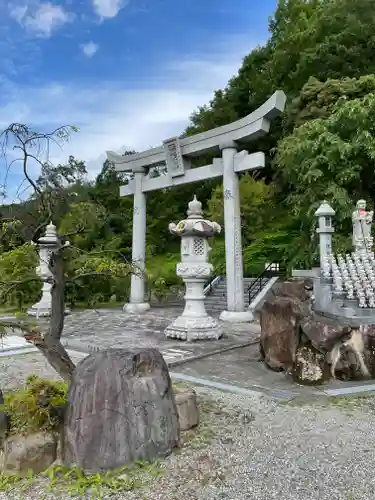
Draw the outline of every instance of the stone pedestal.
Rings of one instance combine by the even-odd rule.
[[[38,318],[41,317],[49,317],[51,314],[51,291],[52,285],[48,283],[44,283],[42,290],[42,296],[40,300],[30,308],[27,311],[29,316],[33,316]]]
[[[183,313],[165,330],[166,337],[189,341],[200,340],[217,340],[222,336],[222,332],[217,320],[208,315],[205,308],[204,301],[205,297],[203,292],[205,283],[205,278],[201,279],[197,278],[185,277],[184,281],[186,285],[185,306]],[[194,274],[198,270],[190,267],[182,267],[180,263],[177,272],[179,276]],[[206,271],[208,277],[211,273],[211,265],[207,263],[205,267],[201,266],[200,272]]]
[[[222,331],[217,320],[207,314],[204,302],[205,297],[203,292],[206,280],[212,275],[212,265],[207,260],[210,248],[208,244],[207,238],[216,234],[221,230],[220,226],[215,222],[208,221],[203,219],[201,203],[194,197],[193,201],[189,203],[188,218],[176,224],[170,224],[169,229],[171,233],[181,237],[181,261],[177,266],[177,275],[181,277],[186,285],[185,306],[183,313],[170,325],[166,328],[165,333],[167,337],[190,341],[219,339],[222,335]]]
[[[241,323],[250,322],[254,320],[254,317],[251,311],[244,311],[240,312],[234,311],[223,311],[220,315],[220,320],[231,323]]]
[[[27,311],[28,315],[38,318],[41,317],[50,317],[52,310],[52,299],[51,292],[52,286],[51,282],[53,277],[49,268],[49,264],[52,252],[56,251],[60,246],[60,241],[57,235],[55,226],[51,222],[46,228],[45,235],[38,239],[39,253],[39,265],[37,269],[37,273],[43,281],[42,294],[41,299]],[[69,313],[69,309],[65,309],[65,314]],[[68,241],[64,245],[69,246]]]
[[[332,219],[336,213],[326,201],[323,202],[316,211],[314,215],[317,217],[318,225],[316,231],[319,236],[319,245],[320,265],[321,275],[327,279],[330,275],[328,268],[327,270],[332,253],[332,237],[334,230],[332,223]]]
[[[142,314],[146,312],[150,309],[150,304],[145,302],[139,303],[132,303],[130,302],[125,304],[123,308],[124,312],[131,314]]]
[[[52,252],[58,248],[59,242],[56,232],[56,227],[51,223],[46,228],[45,234],[38,240],[39,252],[39,265],[37,269],[37,273],[43,281],[42,295],[41,299],[28,310],[28,315],[36,317],[49,317],[51,314],[51,301],[52,303],[51,292],[52,284],[46,281],[53,276],[49,268],[49,264]]]

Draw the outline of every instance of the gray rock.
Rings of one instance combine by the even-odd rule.
[[[275,297],[265,302],[260,313],[261,336],[260,343],[262,353],[265,363],[272,369],[278,371],[288,371],[293,365],[295,357],[295,353],[298,343],[298,324],[295,317],[293,305],[290,299],[285,297]]]
[[[1,455],[0,466],[1,470],[8,473],[13,473],[26,474],[29,469],[37,474],[44,471],[56,460],[57,454],[57,437],[50,433],[41,432],[25,436],[12,436],[6,439],[4,446],[4,450]]]
[[[196,392],[192,389],[178,391],[175,397],[176,404],[179,420],[181,432],[197,426],[199,423],[199,412],[197,403]]]
[[[133,350],[111,349],[91,354],[79,363],[74,372],[68,395],[69,402],[64,421],[62,451],[62,459],[65,465],[75,465],[89,472],[104,471],[131,464],[134,460],[151,460],[158,456],[165,456],[180,444],[180,431],[177,412],[169,374],[167,366],[160,352],[155,349],[137,349]]]

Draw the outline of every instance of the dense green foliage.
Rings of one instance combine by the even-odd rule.
[[[13,434],[28,434],[42,430],[47,431],[56,431],[59,423],[57,410],[67,404],[67,393],[68,387],[65,382],[48,380],[33,375],[28,378],[24,387],[16,391],[4,393],[4,411],[10,416],[11,422],[10,432]]]
[[[260,273],[266,262],[279,261],[288,266],[311,266],[318,256],[313,213],[324,197],[337,211],[335,240],[343,250],[350,244],[350,213],[358,197],[366,199],[372,207],[375,203],[375,177],[373,165],[375,156],[374,128],[375,94],[375,13],[372,0],[279,0],[279,5],[269,24],[270,36],[266,44],[256,48],[245,58],[240,69],[224,89],[216,91],[211,102],[194,112],[185,134],[189,135],[231,122],[248,114],[260,105],[278,88],[287,94],[287,108],[283,116],[272,124],[270,134],[254,142],[249,150],[264,150],[267,158],[266,169],[251,176],[245,173],[240,180],[245,272],[249,275]],[[119,198],[119,186],[127,180],[118,176],[109,162],[105,162],[102,171],[92,183],[86,180],[84,162],[70,158],[67,165],[44,169],[38,182],[40,189],[49,190],[55,203],[56,223],[62,233],[78,232],[71,237],[72,247],[68,272],[82,274],[89,270],[104,269],[114,274],[109,283],[105,279],[88,277],[68,289],[72,301],[90,301],[90,294],[103,301],[115,295],[123,300],[128,292],[132,226],[132,198]],[[174,268],[179,252],[179,240],[168,233],[168,223],[184,217],[188,203],[196,193],[210,217],[223,224],[222,186],[218,180],[153,192],[148,195],[147,256],[148,283],[156,295],[162,296],[167,285],[177,285]],[[19,232],[11,225],[4,229],[1,243],[0,270],[12,266],[17,251],[24,252],[27,230]],[[41,209],[35,196],[23,204],[1,209],[4,217],[12,213],[24,228],[31,228],[34,216]],[[212,260],[218,272],[225,272],[223,234],[212,243]],[[6,300],[25,302],[24,295]],[[197,159],[195,166],[203,165],[207,158]],[[15,266],[14,273],[22,272]]]
[[[36,274],[36,267],[38,263],[38,258],[36,248],[29,243],[26,243],[4,253],[0,256],[0,291],[1,303],[7,306],[14,305],[21,309],[27,303],[37,300],[41,288],[41,284]],[[20,282],[17,286],[13,285],[14,282]]]

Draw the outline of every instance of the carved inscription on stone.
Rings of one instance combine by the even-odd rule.
[[[173,177],[184,175],[184,162],[181,151],[180,142],[179,137],[174,137],[163,142],[166,158],[166,162],[168,173]]]
[[[186,240],[182,240],[181,247],[181,254],[184,255],[189,255],[190,253],[190,241],[185,239]]]
[[[232,199],[232,194],[230,190],[228,189],[227,188],[224,192],[224,199],[227,200]]]
[[[211,272],[212,267],[211,264],[188,264],[179,263],[177,266],[177,275],[183,277],[197,276],[202,278],[209,277]]]
[[[235,270],[235,282],[236,296],[238,297],[243,296],[243,292],[242,277],[243,273],[242,264],[242,258],[241,251],[242,253],[241,238],[241,217],[236,215],[234,222],[234,247],[235,267],[234,272]]]

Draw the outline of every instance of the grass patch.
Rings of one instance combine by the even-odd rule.
[[[134,464],[103,473],[89,474],[85,474],[81,468],[70,468],[62,466],[57,466],[51,467],[39,476],[34,475],[30,470],[26,477],[15,474],[7,475],[0,472],[0,492],[14,492],[15,488],[25,492],[33,486],[36,481],[43,484],[47,491],[57,494],[62,494],[66,497],[81,497],[88,494],[92,498],[105,498],[111,494],[145,488],[153,478],[158,477],[164,474],[164,470],[159,461],[155,461],[151,463],[136,461]]]
[[[368,395],[363,394],[363,395],[350,396],[328,397],[327,400],[327,405],[347,409],[354,409],[358,408],[371,401],[374,400],[374,395]]]
[[[172,380],[172,389],[174,393],[177,393],[187,389],[191,389],[192,388],[192,384],[184,381],[176,380]]]

